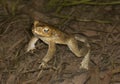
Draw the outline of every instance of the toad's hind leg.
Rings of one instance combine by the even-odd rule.
[[[76,39],[72,39],[67,43],[69,44],[67,44],[71,51],[78,57],[84,56],[83,60],[82,60],[80,68],[83,68],[88,70],[88,66],[89,62],[90,58],[89,60],[90,51],[90,47],[86,45],[89,45],[85,43],[85,45],[83,45],[81,49],[78,48],[78,44]]]
[[[73,39],[72,39],[67,43],[69,44],[67,44],[69,48],[77,57],[81,57],[82,56],[80,50],[79,51],[77,40]]]
[[[78,57],[84,56],[88,53],[89,49],[86,45],[83,45],[81,49],[79,49],[77,40],[76,39],[72,39],[67,43],[69,44],[67,44],[71,51]]]

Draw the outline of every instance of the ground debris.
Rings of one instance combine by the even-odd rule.
[[[56,14],[56,12],[50,11],[46,12],[43,8],[44,8],[42,3],[44,3],[48,0],[18,0],[17,5],[13,6],[8,4],[10,4],[14,2],[14,1],[10,2],[9,0],[5,0],[7,4],[0,4],[0,84],[120,84],[120,28],[120,23],[119,25],[120,17],[120,10],[120,6],[118,5],[110,6],[112,5],[106,6],[99,6],[83,5],[79,5],[70,7],[66,7],[62,9],[59,13],[60,14]],[[54,59],[50,61],[49,65],[50,65],[49,69],[45,70],[44,70],[40,73],[41,69],[38,68],[40,64],[41,60],[46,53],[47,51],[47,45],[46,45],[40,41],[35,45],[37,45],[37,49],[32,52],[26,53],[26,47],[29,41],[32,36],[32,32],[31,32],[33,21],[34,19],[41,20],[42,20],[56,26],[60,29],[66,32],[73,33],[82,33],[87,35],[90,40],[91,50],[90,60],[91,58],[89,65],[90,69],[86,71],[79,69],[79,66],[83,58],[76,58],[69,50],[66,46],[62,46],[58,45],[58,49]],[[106,21],[110,21],[112,23],[103,23]],[[40,74],[38,78],[39,79],[36,79],[38,75],[39,74]],[[11,7],[8,9],[9,5]],[[40,3],[41,5],[37,4]]]

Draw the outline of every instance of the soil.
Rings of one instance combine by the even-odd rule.
[[[45,7],[49,0],[18,0],[19,2],[12,0],[6,0],[5,4],[0,4],[0,84],[120,84],[120,10],[120,5],[104,5],[100,6],[96,5],[82,5],[84,4],[73,6],[69,6],[65,7],[60,11],[56,13],[56,8],[52,8],[51,10],[47,10]],[[63,45],[57,45],[57,50],[55,55],[53,59],[48,63],[51,67],[45,70],[39,69],[40,62],[47,52],[48,46],[40,40],[36,44],[36,49],[32,52],[26,52],[26,47],[30,40],[33,35],[31,31],[33,24],[33,20],[40,20],[46,22],[55,26],[61,30],[70,33],[82,33],[88,36],[89,42],[91,46],[90,61],[89,66],[89,70],[78,69],[83,58],[78,58],[71,52],[67,46]]]

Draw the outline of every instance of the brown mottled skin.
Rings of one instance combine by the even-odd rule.
[[[28,45],[27,51],[29,51],[35,49],[35,43],[36,43],[38,39],[40,39],[44,42],[49,45],[48,51],[47,53],[42,60],[44,61],[41,64],[42,67],[45,67],[48,62],[52,59],[54,54],[56,50],[56,44],[63,44],[67,45],[72,52],[78,57],[84,56],[89,53],[90,48],[89,44],[87,40],[84,36],[78,35],[72,35],[64,32],[56,28],[55,27],[43,22],[39,21],[34,21],[34,25],[32,29],[32,34],[33,32],[34,36],[31,40]],[[79,49],[78,47],[78,43],[77,40],[83,42],[85,43],[83,44],[85,44],[83,48]]]

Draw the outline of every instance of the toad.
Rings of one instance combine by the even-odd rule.
[[[73,52],[75,56],[80,57],[84,56],[83,61],[81,63],[80,68],[83,68],[88,69],[89,58],[90,52],[90,46],[86,37],[82,35],[74,34],[69,34],[55,27],[50,25],[47,23],[39,21],[34,21],[34,24],[32,30],[33,35],[34,35],[30,41],[27,48],[27,52],[29,52],[31,50],[35,49],[35,43],[40,39],[47,44],[48,44],[48,47],[49,45],[47,53],[43,58],[40,66],[42,67],[46,67],[47,63],[52,59],[56,50],[56,44],[60,44],[67,45],[72,52]],[[83,47],[80,50],[78,46],[78,41],[80,41],[84,43]]]

